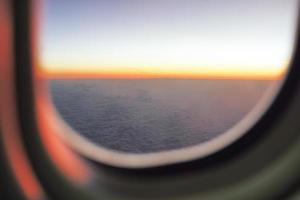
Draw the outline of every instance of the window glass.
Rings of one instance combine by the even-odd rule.
[[[211,0],[207,1],[189,0],[47,0],[44,5],[39,46],[40,70],[44,79],[48,82],[49,89],[55,109],[70,127],[84,139],[105,149],[121,152],[140,154],[182,149],[199,145],[212,141],[229,132],[250,114],[271,91],[279,87],[279,83],[283,80],[287,71],[293,51],[293,45],[296,26],[297,0]]]

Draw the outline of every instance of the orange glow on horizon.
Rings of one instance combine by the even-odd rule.
[[[167,71],[159,70],[155,69],[146,71],[128,70],[121,69],[119,70],[114,69],[112,70],[102,68],[102,70],[95,68],[76,68],[72,70],[63,68],[57,69],[43,68],[39,68],[38,72],[40,76],[44,78],[55,79],[59,78],[68,79],[75,79],[86,78],[97,79],[95,78],[104,79],[237,79],[270,80],[277,80],[283,78],[286,71],[287,67],[276,68],[268,67],[258,69],[254,67],[255,68],[240,68],[240,70],[234,67],[227,70],[220,70],[217,68],[200,68],[199,66],[199,70],[186,70],[178,69],[180,70]]]

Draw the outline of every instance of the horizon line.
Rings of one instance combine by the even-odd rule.
[[[286,70],[277,71],[277,72],[270,73],[266,71],[249,71],[243,73],[239,71],[233,72],[235,71],[216,72],[214,73],[205,71],[193,73],[194,72],[181,72],[177,71],[171,72],[147,72],[149,73],[141,72],[112,71],[108,70],[104,71],[83,71],[77,70],[73,71],[57,70],[46,70],[42,68],[38,68],[35,72],[42,78],[53,79],[218,79],[225,80],[223,79],[240,80],[278,80],[283,79],[286,73]]]
[[[280,80],[284,77],[283,75],[275,76],[232,76],[226,75],[220,76],[222,75],[214,76],[142,76],[138,75],[124,76],[111,76],[95,74],[86,74],[82,75],[76,74],[46,74],[48,75],[43,74],[39,74],[39,77],[45,79],[54,79],[52,80],[59,79],[95,79],[110,80],[114,79],[115,80],[156,80],[160,79],[169,80],[268,80],[273,81]]]

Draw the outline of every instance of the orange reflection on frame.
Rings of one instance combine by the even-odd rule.
[[[12,18],[10,10],[10,1],[1,0],[0,3],[0,42],[1,46],[0,51],[0,94],[1,98],[0,105],[1,126],[2,130],[0,136],[2,137],[6,155],[12,171],[15,176],[16,180],[27,199],[34,200],[39,200],[44,198],[45,194],[31,166],[21,139],[20,126],[17,120],[18,119],[17,114],[14,88],[13,72],[12,41],[13,30],[12,23]]]
[[[41,11],[42,5],[42,1],[32,0],[34,3],[32,10],[31,23],[31,51],[32,59],[31,57],[33,72],[33,80],[35,88],[34,89],[35,111],[36,121],[38,126],[41,139],[51,159],[56,166],[65,176],[74,181],[78,183],[84,184],[91,180],[92,175],[91,169],[70,149],[66,146],[58,136],[60,131],[65,131],[59,121],[49,101],[47,88],[42,80],[40,80],[36,71],[39,65],[39,60],[36,55],[38,50],[37,45],[38,45],[39,29],[42,16]]]

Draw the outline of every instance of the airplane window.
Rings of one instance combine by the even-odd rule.
[[[189,0],[153,0],[149,1],[133,0],[48,0],[44,3],[40,28],[39,47],[40,75],[47,83],[53,107],[72,131],[62,133],[67,142],[79,148],[88,145],[94,149],[93,154],[101,154],[102,150],[131,155],[158,155],[165,152],[165,159],[176,157],[170,154],[174,153],[183,159],[195,151],[194,157],[203,156],[221,149],[241,137],[263,114],[272,101],[285,77],[292,56],[296,22],[297,0],[213,0],[209,1]]]

